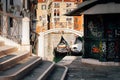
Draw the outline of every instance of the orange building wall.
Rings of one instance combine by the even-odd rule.
[[[83,31],[83,15],[79,16],[74,16],[74,29],[79,31]],[[83,2],[83,0],[77,0],[76,4],[77,3],[78,4]]]
[[[81,16],[74,16],[74,29],[79,31],[83,31],[83,15]]]

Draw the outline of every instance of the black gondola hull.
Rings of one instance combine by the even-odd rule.
[[[69,54],[70,53],[69,49],[68,51],[58,51],[57,48],[58,47],[54,48],[54,56],[56,57],[65,56]]]
[[[78,51],[72,51],[71,49],[71,55],[74,56],[82,56],[84,54],[82,52]]]
[[[70,52],[70,48],[67,42],[63,37],[62,35],[61,38],[61,39],[59,43],[54,49],[54,56],[57,57],[65,56],[69,54]]]

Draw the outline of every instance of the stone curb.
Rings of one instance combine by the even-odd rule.
[[[68,67],[64,66],[62,66],[66,69],[65,70],[60,80],[65,80],[66,75],[68,71]]]
[[[86,59],[82,58],[81,61],[83,63],[91,64],[95,65],[108,66],[120,66],[120,62],[100,62],[99,60],[93,59],[88,59],[90,58]]]

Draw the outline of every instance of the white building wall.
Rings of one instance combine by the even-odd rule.
[[[22,26],[21,28],[22,24],[22,16],[20,16],[20,13],[23,7],[23,0],[13,0],[13,4],[15,8],[14,12],[12,13],[9,12],[11,7],[10,4],[10,0],[1,0],[2,5],[3,4],[2,6],[3,10],[2,8],[3,12],[4,12],[2,18],[1,16],[1,21],[2,25],[1,23],[2,28],[1,26],[2,30],[2,32],[6,37],[6,35],[10,35],[18,37],[21,37],[22,33]],[[13,14],[11,15],[17,18],[18,16],[20,18],[21,17],[20,21],[19,19],[18,21],[13,18],[13,23],[14,21],[13,26],[10,27],[10,22],[9,24],[10,20],[9,17],[10,19],[9,15],[10,15]],[[7,14],[7,13],[9,13],[8,17]]]

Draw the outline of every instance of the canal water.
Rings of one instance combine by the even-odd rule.
[[[45,46],[44,49],[45,55],[45,59],[51,61],[57,62],[61,60],[63,57],[55,58],[53,54],[54,51],[53,51],[55,47],[56,47],[59,42],[61,38],[61,34],[57,33],[50,33],[52,34],[45,35],[45,44],[44,42]],[[62,35],[66,41],[67,41],[69,45],[72,45],[74,42],[75,40],[75,36],[77,35],[70,33],[66,33],[62,34]]]

